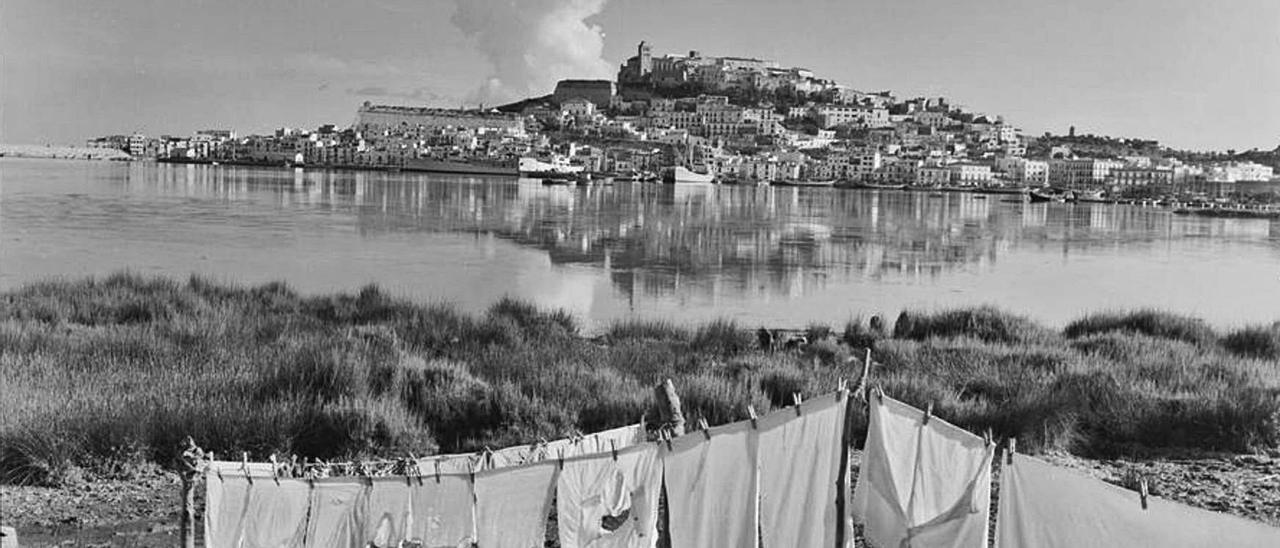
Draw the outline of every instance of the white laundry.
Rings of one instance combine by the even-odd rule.
[[[651,548],[657,541],[657,507],[662,478],[662,468],[656,445],[648,444],[619,451],[616,459],[609,453],[572,459],[565,462],[557,481],[557,500],[558,530],[561,548]]]
[[[306,530],[308,508],[311,490],[307,481],[295,479],[283,479],[276,481],[269,479],[257,479],[249,492],[248,503],[246,507],[243,534],[236,548],[302,548]]]
[[[250,484],[248,480],[242,476],[231,476],[225,475],[221,478],[211,471],[205,476],[206,490],[206,507],[204,515],[205,535],[205,546],[212,548],[235,547],[242,535],[245,513],[248,503]]]
[[[615,449],[620,450],[645,442],[645,432],[641,424],[633,424],[579,437],[560,439],[548,442],[510,447],[492,451],[487,455],[486,464],[489,469],[521,465],[551,459],[569,458],[609,452]]]
[[[364,521],[362,525],[361,537],[366,539],[370,546],[377,548],[388,548],[398,546],[400,542],[409,538],[409,527],[413,520],[414,511],[410,488],[414,481],[401,478],[386,477],[372,479],[365,500],[365,509],[361,514]]]
[[[799,417],[793,409],[777,411],[759,419],[760,521],[764,545],[770,547],[816,548],[833,546],[838,519],[836,501],[846,401],[843,397],[833,394],[812,399],[801,404]]]
[[[887,397],[873,397],[870,405],[868,433],[860,472],[849,508],[853,520],[864,527],[863,533],[868,545],[879,548],[911,547],[916,548],[946,547],[977,548],[987,546],[991,474],[995,446],[934,416],[926,422],[924,412]],[[853,546],[851,537],[846,546]]]
[[[407,523],[408,539],[419,542],[425,547],[448,546],[469,546],[475,539],[474,495],[471,476],[467,474],[443,474],[438,477],[433,476],[416,478],[407,483],[412,507],[412,519]]]
[[[1140,495],[1136,492],[1116,486],[1026,456],[1014,454],[1012,464],[1002,468],[996,539],[997,548],[1044,547],[1144,547],[1179,548],[1227,546],[1247,548],[1280,547],[1280,529],[1232,515],[1213,512],[1149,496],[1147,510],[1142,508]]]
[[[748,421],[710,428],[711,440],[705,440],[703,431],[693,432],[672,440],[672,449],[662,448],[662,456],[669,507],[669,530],[673,546],[707,548],[755,548],[758,544],[759,509],[756,447],[757,440]]]
[[[364,548],[369,539],[365,534],[367,499],[369,492],[366,481],[361,478],[316,479],[313,484],[306,542],[307,548]]]
[[[540,548],[544,545],[546,534],[546,523],[551,507],[558,464],[555,460],[527,465],[476,473],[474,489],[475,495],[475,520],[478,546],[486,548]]]

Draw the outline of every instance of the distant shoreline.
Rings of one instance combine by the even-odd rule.
[[[28,158],[39,159],[63,159],[113,161],[131,161],[133,157],[122,151],[114,149],[95,148],[60,145],[35,145],[13,144],[0,144],[0,157]]]

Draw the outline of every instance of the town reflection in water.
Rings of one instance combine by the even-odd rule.
[[[628,300],[676,297],[684,301],[708,294],[730,299],[767,300],[771,297],[797,297],[851,281],[874,283],[926,283],[952,272],[985,273],[1012,250],[1021,248],[1062,256],[1106,252],[1160,253],[1160,243],[1191,238],[1267,242],[1274,252],[1278,229],[1275,223],[1181,218],[1159,209],[1099,204],[1030,204],[1015,196],[941,192],[863,191],[755,186],[666,185],[624,182],[580,187],[545,186],[537,180],[368,172],[178,168],[162,178],[165,185],[235,200],[256,192],[271,191],[281,207],[353,208],[362,236],[423,231],[486,234],[546,253],[552,263],[586,265],[607,272],[611,285]]]

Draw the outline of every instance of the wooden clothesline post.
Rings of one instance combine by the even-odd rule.
[[[860,378],[854,388],[844,395],[846,404],[840,450],[840,467],[838,471],[836,507],[837,512],[836,535],[835,548],[843,548],[846,544],[846,539],[850,537],[852,532],[848,530],[847,515],[848,495],[851,490],[849,483],[849,461],[851,448],[855,440],[855,434],[851,417],[856,408],[857,402],[862,401],[865,395],[872,364],[871,350],[867,349]]]
[[[184,441],[181,448],[180,464],[182,511],[180,519],[180,533],[183,548],[195,548],[195,501],[194,497],[196,482],[204,460],[205,452],[197,446],[189,435]]]
[[[670,429],[673,436],[683,435],[685,431],[685,419],[681,407],[681,402],[671,379],[667,379],[655,388],[656,395],[662,417],[662,423]]]

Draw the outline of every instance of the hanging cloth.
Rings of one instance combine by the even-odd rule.
[[[1038,547],[1042,548],[1096,546],[1100,547],[1171,548],[1225,546],[1244,548],[1280,548],[1280,529],[1258,522],[1227,514],[1213,512],[1149,496],[1146,510],[1142,506],[1140,494],[1030,457],[1014,454],[1011,464],[1002,469],[995,547],[1000,548]]]
[[[669,511],[669,530],[673,546],[707,548],[756,548],[758,544],[759,508],[758,501],[757,446],[758,437],[754,435],[749,422],[745,421],[711,428],[709,441],[702,432],[693,432],[672,440],[670,450],[664,446],[661,450]]]
[[[657,507],[662,477],[662,467],[657,445],[647,444],[619,451],[616,459],[609,453],[577,458],[565,462],[557,481],[557,501],[558,531],[561,548],[653,548],[657,539]]]
[[[823,548],[834,546],[837,517],[836,498],[846,403],[843,396],[832,394],[818,397],[802,403],[798,417],[793,409],[780,410],[759,419],[760,517],[764,545],[768,547]]]
[[[522,466],[479,472],[475,475],[475,521],[477,545],[482,548],[542,548],[546,539],[546,521],[550,511],[554,493],[557,464],[554,460]]]
[[[867,545],[877,548],[980,548],[987,546],[991,474],[994,446],[975,436],[936,417],[926,418],[922,411],[887,397],[877,396],[870,403],[869,424],[862,465],[849,509],[854,522],[862,525]]]

